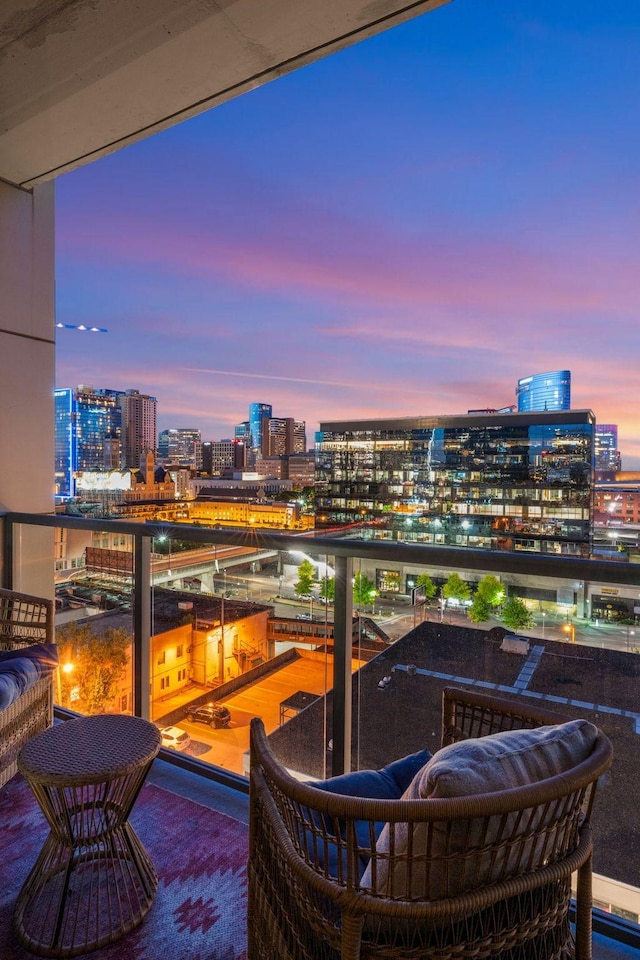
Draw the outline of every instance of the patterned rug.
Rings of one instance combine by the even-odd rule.
[[[159,878],[158,893],[149,913],[136,929],[110,946],[84,955],[99,960],[246,960],[246,863],[248,848],[248,829],[246,825],[151,784],[145,784],[129,819],[153,860]],[[17,776],[0,790],[0,960],[32,960],[33,955],[16,944],[12,929],[13,907],[19,891],[40,850],[48,831],[44,818],[26,783]]]

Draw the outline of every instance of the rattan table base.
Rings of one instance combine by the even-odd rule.
[[[50,729],[25,746],[19,763],[51,828],[41,852],[18,897],[14,914],[15,933],[24,948],[46,957],[72,957],[107,945],[135,927],[149,910],[158,887],[154,867],[127,818],[159,746],[159,731],[144,720],[128,717],[106,716],[81,718]],[[80,769],[72,775],[68,754],[74,746],[74,733],[79,736]],[[57,768],[68,767],[66,775]]]

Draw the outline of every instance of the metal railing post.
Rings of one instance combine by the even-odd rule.
[[[352,597],[353,562],[351,557],[336,556],[335,561],[334,636],[334,670],[332,724],[333,750],[332,761],[332,772],[334,776],[351,771],[352,688],[352,654],[353,632]]]
[[[133,714],[151,720],[151,637],[152,633],[151,586],[151,536],[137,532],[134,536],[134,578],[132,599],[133,621]]]

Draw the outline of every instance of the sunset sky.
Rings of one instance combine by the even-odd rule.
[[[57,385],[138,389],[158,397],[158,427],[198,427],[206,441],[229,437],[253,400],[273,404],[274,415],[306,419],[310,444],[319,420],[455,413],[513,403],[518,377],[566,367],[572,371],[572,407],[592,407],[599,422],[618,423],[624,469],[640,469],[640,175],[640,6],[630,0],[607,4],[586,0],[456,0],[412,22],[276,81],[180,126],[57,180],[57,321],[109,328],[105,335],[62,330],[58,334]]]

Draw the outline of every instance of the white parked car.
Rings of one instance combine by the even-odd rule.
[[[171,726],[166,728],[161,729],[162,746],[182,751],[187,749],[191,742],[190,736],[186,731],[179,727],[175,726]]]

